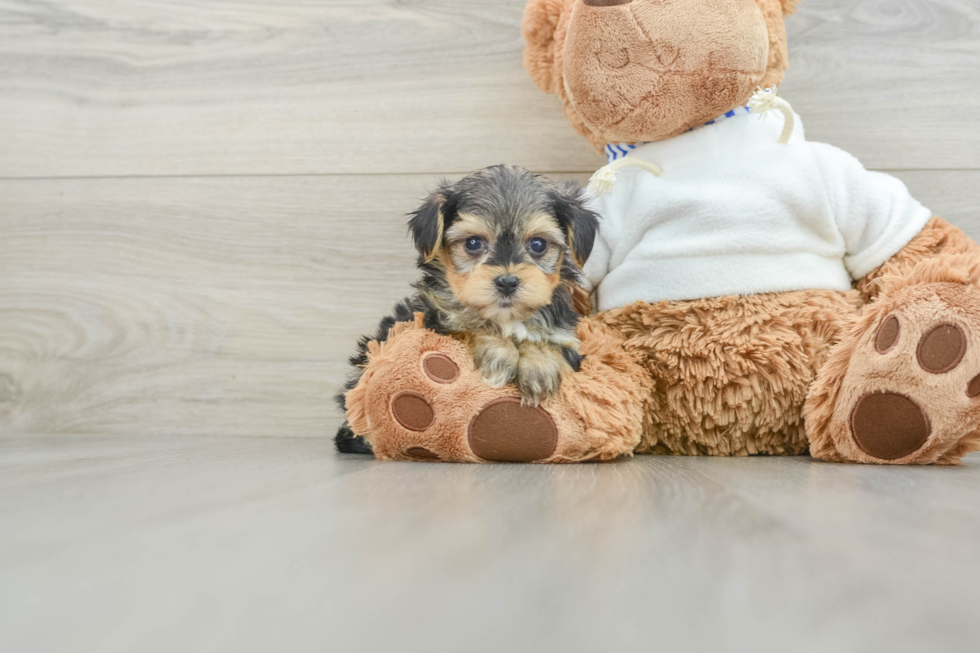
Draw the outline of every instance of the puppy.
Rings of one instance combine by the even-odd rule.
[[[578,370],[582,359],[576,334],[578,318],[572,296],[581,279],[580,269],[591,252],[598,227],[598,217],[587,208],[581,190],[574,184],[559,184],[518,167],[501,165],[480,170],[453,184],[443,182],[409,218],[409,230],[419,254],[420,281],[415,284],[416,293],[395,306],[395,314],[382,320],[374,336],[364,336],[350,361],[355,369],[337,402],[346,410],[345,393],[356,385],[367,362],[367,343],[371,340],[384,341],[395,322],[414,320],[414,313],[423,313],[426,328],[462,339],[470,346],[474,361],[487,383],[497,388],[515,382],[526,404],[535,405],[559,391],[563,375]],[[344,424],[334,440],[340,452],[371,453],[369,444]]]

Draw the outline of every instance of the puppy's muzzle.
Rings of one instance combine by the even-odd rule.
[[[520,286],[520,281],[515,275],[501,275],[494,280],[494,284],[498,292],[504,297],[512,297]]]

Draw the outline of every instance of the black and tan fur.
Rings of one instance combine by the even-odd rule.
[[[355,370],[337,400],[345,410],[345,392],[356,385],[367,362],[367,343],[371,340],[384,341],[395,322],[413,320],[415,312],[423,313],[427,329],[466,340],[486,381],[496,387],[515,382],[527,403],[535,405],[558,392],[563,374],[578,370],[581,361],[576,334],[578,318],[573,302],[573,290],[581,280],[580,267],[591,253],[598,226],[598,217],[586,207],[582,192],[574,183],[560,184],[515,166],[493,166],[472,174],[455,183],[443,182],[410,217],[409,230],[418,251],[422,279],[415,284],[416,293],[396,305],[394,315],[384,318],[373,335],[363,337],[350,361]],[[371,453],[369,444],[351,431],[346,422],[335,437],[340,452]]]

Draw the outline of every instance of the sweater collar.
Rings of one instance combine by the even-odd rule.
[[[746,110],[733,110],[701,127],[669,139],[645,143],[614,145],[606,154],[614,152],[617,156],[591,176],[589,190],[597,196],[613,192],[618,171],[625,168],[641,168],[657,177],[662,176],[667,168],[674,170],[701,164],[707,158],[723,157],[738,152],[754,151],[760,153],[771,148],[780,148],[792,143],[805,142],[804,130],[799,119],[788,102],[777,96],[775,89],[761,89],[753,95]],[[748,113],[756,113],[761,120],[729,120]],[[776,119],[769,121],[763,120],[771,115]],[[706,130],[707,125],[716,125]]]
[[[610,163],[628,155],[639,146],[646,145],[651,142],[640,142],[636,143],[629,143],[607,144],[604,149],[605,154],[607,158],[607,163]],[[747,115],[751,113],[750,107],[746,105],[729,111],[714,119],[707,122],[700,126],[689,129],[687,133],[698,130],[708,126],[713,125],[726,120]]]

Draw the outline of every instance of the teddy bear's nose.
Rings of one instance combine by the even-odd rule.
[[[629,4],[633,0],[584,0],[585,5],[597,7],[614,6]]]

